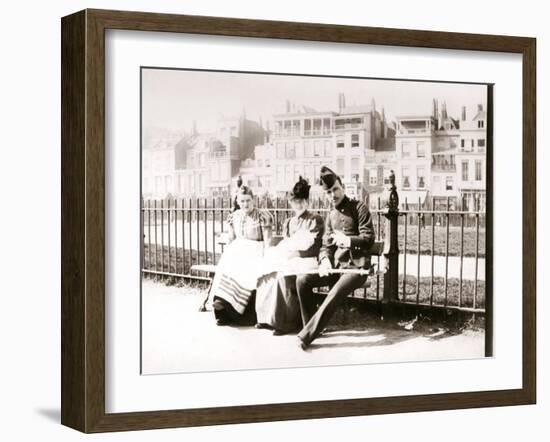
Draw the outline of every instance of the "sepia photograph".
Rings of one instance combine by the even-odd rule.
[[[141,285],[141,374],[146,375],[264,369],[273,369],[486,358],[492,356],[492,322],[484,310],[492,295],[491,282],[485,276],[492,249],[487,215],[491,210],[491,159],[493,144],[488,128],[492,123],[492,84],[443,82],[436,79],[413,80],[141,67],[141,160],[140,215]]]

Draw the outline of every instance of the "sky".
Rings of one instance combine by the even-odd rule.
[[[468,119],[475,115],[478,103],[486,107],[486,85],[447,83],[425,81],[403,81],[382,79],[352,79],[337,77],[322,77],[273,74],[217,72],[144,68],[142,72],[142,115],[144,128],[160,128],[179,131],[191,129],[195,119],[199,133],[213,131],[220,116],[238,116],[245,108],[247,118],[256,121],[261,117],[264,123],[274,114],[284,112],[286,100],[322,111],[338,111],[338,93],[345,93],[346,105],[369,105],[374,97],[377,111],[384,107],[387,120],[393,121],[396,116],[427,115],[432,113],[432,99],[436,98],[441,103],[446,102],[449,116],[459,119],[462,105],[466,106]]]

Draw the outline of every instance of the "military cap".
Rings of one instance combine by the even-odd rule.
[[[325,166],[322,166],[320,172],[320,182],[323,187],[325,190],[330,188],[334,185],[336,181],[340,181],[341,183],[339,176],[336,174],[329,168]]]

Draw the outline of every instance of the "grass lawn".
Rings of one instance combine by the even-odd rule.
[[[476,252],[476,233],[475,229],[469,228],[464,230],[462,245],[463,249],[463,256],[470,257],[474,257]],[[449,256],[460,256],[461,244],[461,231],[460,227],[449,227]],[[446,249],[446,228],[437,226],[434,229],[434,255],[440,255],[444,257]],[[420,254],[430,255],[432,247],[432,230],[430,226],[420,229]],[[418,253],[418,225],[407,225],[407,253]],[[479,233],[478,248],[478,257],[485,257],[485,229],[480,229]],[[404,226],[399,226],[398,236],[400,254],[405,252],[405,231]]]

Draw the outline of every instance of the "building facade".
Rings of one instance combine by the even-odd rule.
[[[396,171],[396,180],[400,195],[400,200],[403,207],[407,205],[416,207],[419,203],[441,209],[446,208],[448,203],[450,208],[465,207],[467,211],[473,209],[472,202],[477,197],[485,205],[485,175],[486,115],[480,104],[477,113],[472,119],[467,119],[465,106],[463,107],[460,120],[450,117],[447,113],[445,102],[438,110],[438,104],[434,99],[432,115],[397,117],[396,150],[396,159],[399,166]]]
[[[388,125],[383,108],[379,113],[374,102],[364,106],[346,106],[345,94],[339,94],[337,110],[319,111],[303,105],[297,106],[287,100],[285,112],[274,115],[264,128],[262,123],[248,120],[244,112],[239,117],[219,119],[217,129],[211,133],[199,133],[194,126],[190,134],[165,136],[159,141],[148,135],[143,152],[143,193],[145,197],[161,198],[169,195],[179,197],[227,197],[234,193],[238,176],[259,196],[284,197],[301,175],[310,181],[312,198],[325,197],[319,182],[320,169],[324,165],[330,167],[339,175],[349,196],[368,201],[371,207],[376,208],[385,191],[385,178],[394,170],[402,208],[421,206],[441,209],[462,207],[466,210],[485,210],[486,190],[486,134],[487,116],[481,104],[470,119],[464,106],[459,120],[448,115],[445,102],[440,106],[434,98],[431,114],[398,116],[392,125]]]

